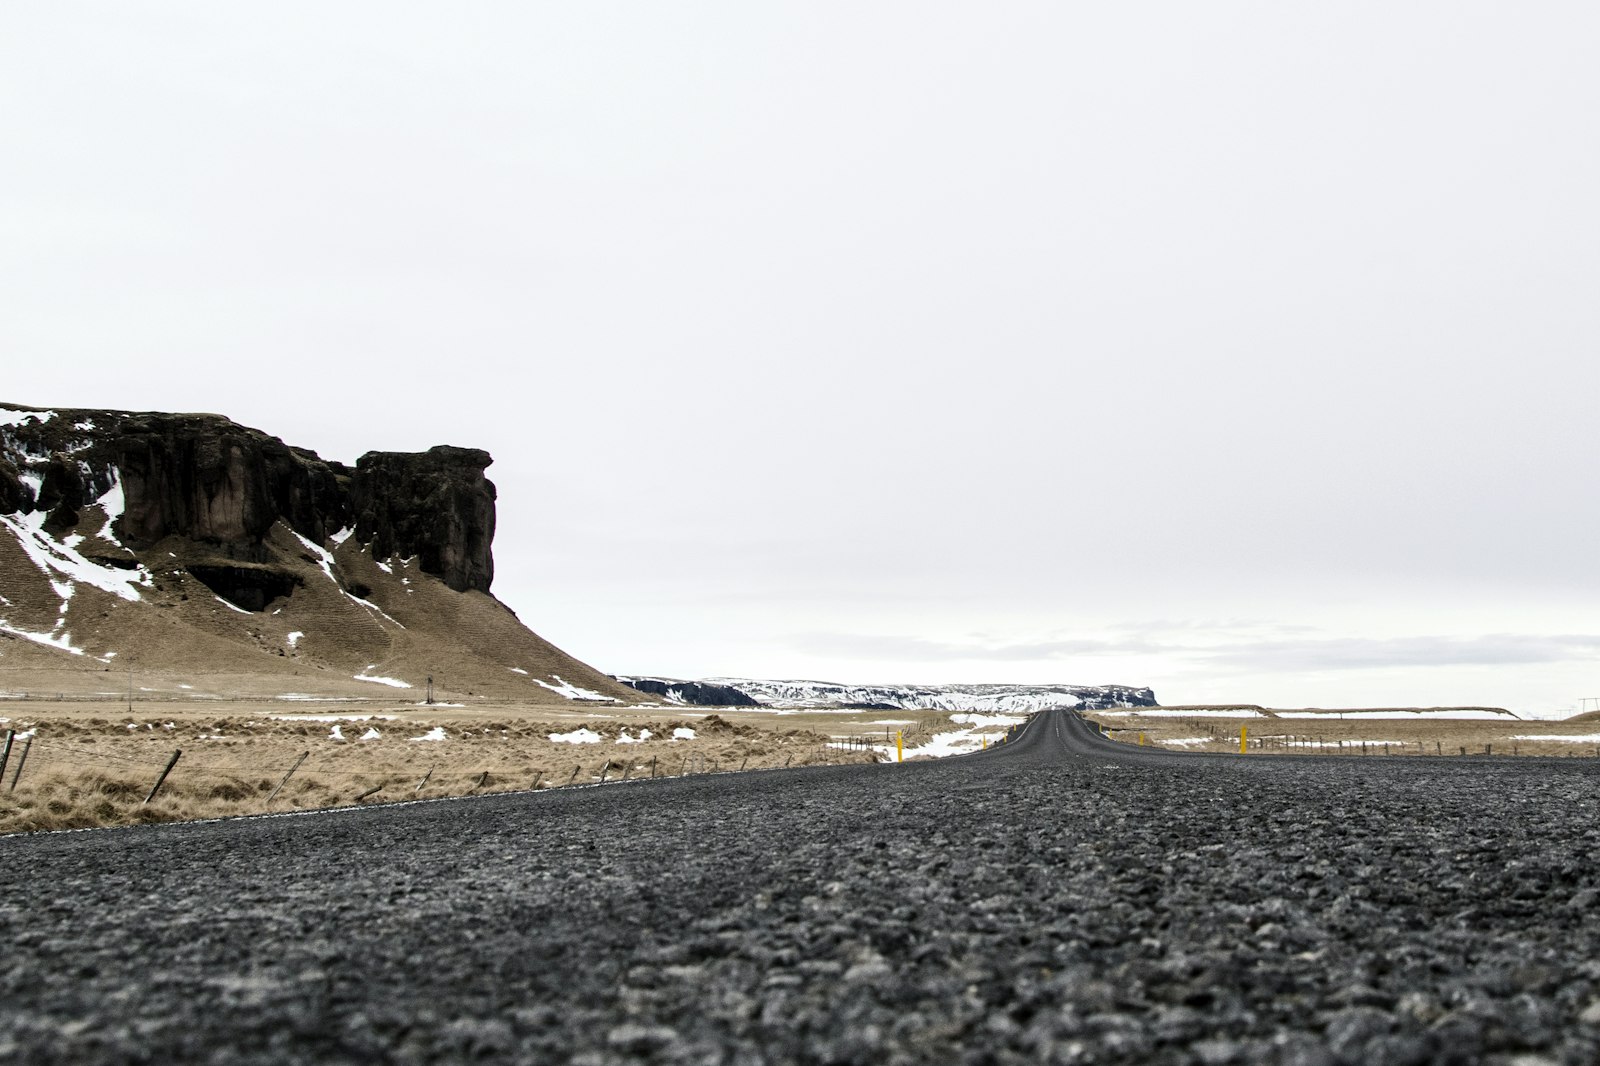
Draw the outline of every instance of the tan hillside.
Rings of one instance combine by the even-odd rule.
[[[505,700],[562,707],[585,702],[649,702],[540,638],[486,590],[492,577],[493,485],[481,476],[487,453],[441,448],[428,453],[371,453],[350,469],[215,416],[140,415],[98,411],[24,411],[0,407],[0,693],[122,695],[131,687],[140,698],[325,697],[424,700],[431,674],[439,701]]]

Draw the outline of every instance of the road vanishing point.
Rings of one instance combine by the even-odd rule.
[[[414,1063],[457,1062],[754,1064],[759,1063],[1593,1063],[1600,1060],[1600,767],[1589,760],[1180,755],[1110,743],[1073,712],[1044,711],[996,750],[936,762],[735,773],[226,821],[0,838],[0,1061],[23,1063]]]

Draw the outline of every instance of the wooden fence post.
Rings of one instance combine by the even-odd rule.
[[[581,764],[574,767],[574,771],[569,779],[568,786],[572,785],[575,781],[581,769]]]
[[[651,772],[651,780],[656,779],[656,771],[657,760],[656,756],[652,756],[650,774]]]
[[[0,781],[4,781],[4,773],[9,759],[13,744],[15,735],[15,730],[8,729],[6,732],[3,753],[0,753]]]
[[[475,783],[471,791],[475,791],[481,788],[485,783],[489,775],[489,771],[485,771],[480,776]]]
[[[275,788],[273,789],[266,802],[268,805],[272,802],[292,776],[309,756],[309,751],[301,755],[286,773]]]
[[[418,795],[431,777],[433,770],[431,766],[414,789],[414,795]]]
[[[603,785],[606,782],[610,766],[610,759],[603,765],[602,772],[599,783]]]
[[[14,791],[22,773],[31,748],[33,737],[30,736],[26,738],[23,749],[19,755],[19,760],[11,781],[10,790]]]
[[[144,801],[144,805],[148,805],[155,797],[167,777],[181,756],[181,748],[174,751],[171,757]]]
[[[379,784],[363,792],[356,797],[354,801],[358,803],[382,790],[383,785]]]

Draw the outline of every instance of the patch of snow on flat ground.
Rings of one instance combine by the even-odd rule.
[[[650,739],[653,735],[650,729],[641,729],[638,737],[630,736],[624,728],[615,744],[629,744],[640,743]]]
[[[369,727],[358,739],[362,741],[367,741],[381,739],[382,734],[377,729]]]
[[[1303,711],[1277,711],[1277,717],[1292,719],[1357,720],[1491,720],[1500,721],[1515,720],[1513,716],[1484,710],[1443,708],[1430,710],[1409,711],[1405,710]]]
[[[583,744],[598,743],[602,738],[599,734],[585,727],[568,733],[553,733],[548,735],[550,741],[558,743]]]
[[[302,721],[328,723],[339,722],[362,722],[376,720],[392,721],[397,716],[391,715],[353,715],[303,714],[279,714],[266,716],[272,720],[291,721]]]
[[[534,683],[538,684],[568,699],[577,699],[594,700],[608,702],[618,702],[613,698],[576,686],[564,680],[558,675],[551,674],[552,679],[558,684],[551,684],[540,679],[533,678]]]
[[[342,733],[342,727],[338,724],[333,724],[330,730],[328,739],[339,742],[343,742],[347,740]]]
[[[524,669],[515,667],[509,668],[509,670],[514,673],[525,676],[528,676],[528,671]]]
[[[678,727],[673,730],[673,740],[695,740],[697,736],[695,729],[684,727]]]
[[[1090,713],[1098,716],[1119,717],[1139,716],[1160,718],[1167,717],[1212,718],[1262,718],[1266,716],[1260,711],[1241,708],[1213,709],[1199,709],[1142,708],[1138,709],[1109,711],[1095,711]]]
[[[447,735],[443,727],[435,726],[427,733],[421,736],[409,738],[411,742],[438,742],[447,740]]]
[[[934,734],[926,744],[904,750],[904,758],[909,759],[915,757],[932,757],[939,758],[970,753],[982,749],[984,745],[983,739],[978,736],[971,730],[962,730]],[[893,759],[893,750],[892,745],[886,749]]]
[[[301,631],[295,631],[286,635],[286,643],[291,650],[296,649],[298,642],[306,635]]]
[[[1163,739],[1158,742],[1165,745],[1178,746],[1188,746],[1205,744],[1211,741],[1212,738],[1200,737],[1194,738],[1169,738]]]
[[[970,725],[974,730],[989,727],[1008,727],[1021,724],[1028,720],[1025,716],[999,715],[988,715],[973,713],[960,713],[949,716],[953,723]]]
[[[1533,735],[1513,735],[1512,740],[1548,741],[1552,742],[1575,743],[1583,743],[1587,744],[1600,743],[1600,734],[1572,735],[1541,734]]]

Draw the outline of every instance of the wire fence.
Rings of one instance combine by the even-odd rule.
[[[485,751],[475,766],[475,752],[434,760],[418,754],[357,767],[336,764],[346,752],[309,749],[293,753],[280,746],[272,754],[241,747],[236,754],[194,746],[165,748],[158,739],[140,739],[142,751],[98,751],[87,742],[7,730],[0,744],[0,832],[306,810],[377,802],[454,797],[493,792],[538,790],[839,762],[839,756],[822,741],[792,744],[786,751],[688,751],[668,756],[621,753],[603,758],[526,758],[526,753]]]

